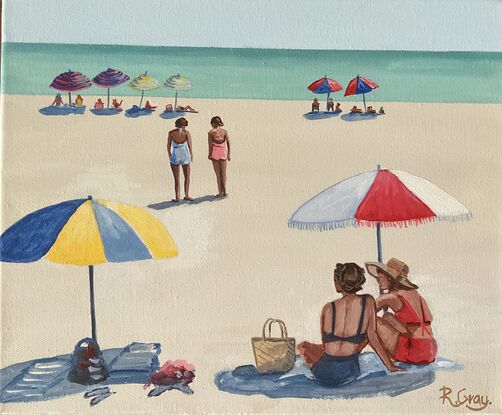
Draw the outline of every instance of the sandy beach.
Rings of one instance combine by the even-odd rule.
[[[174,127],[174,120],[161,119],[158,111],[151,116],[132,119],[123,116],[99,117],[92,114],[46,117],[37,111],[52,102],[53,96],[3,96],[2,199],[2,231],[31,211],[66,200],[91,196],[140,206],[147,209],[167,227],[179,247],[179,256],[173,259],[98,265],[95,270],[97,332],[101,348],[121,347],[133,341],[162,343],[161,362],[181,358],[193,363],[197,369],[191,397],[175,391],[150,400],[140,385],[115,385],[116,394],[92,410],[98,414],[114,414],[128,407],[130,413],[324,413],[363,412],[369,408],[379,413],[402,413],[404,404],[413,413],[414,401],[429,402],[429,413],[460,412],[439,402],[440,389],[443,385],[489,396],[493,403],[486,413],[501,413],[502,345],[498,331],[501,313],[502,218],[500,213],[502,168],[502,142],[501,105],[383,103],[387,114],[372,121],[346,122],[339,118],[309,121],[302,116],[311,107],[308,101],[275,101],[179,99],[201,111],[187,116],[194,149],[191,196],[204,199],[199,203],[169,206],[175,191],[166,151],[167,132]],[[276,317],[285,320],[289,333],[299,341],[320,341],[318,323],[321,306],[335,298],[331,275],[337,262],[376,261],[376,232],[369,228],[350,228],[320,233],[288,229],[287,220],[302,202],[340,180],[373,168],[378,164],[426,178],[462,202],[473,213],[473,220],[463,223],[438,223],[382,231],[383,258],[397,257],[409,263],[411,278],[428,302],[434,316],[433,327],[439,346],[439,354],[464,364],[464,372],[438,372],[434,384],[397,397],[345,400],[271,399],[261,396],[241,396],[220,392],[213,382],[216,372],[253,362],[250,338],[259,335],[265,318]],[[71,352],[78,340],[90,334],[87,268],[61,265],[42,260],[29,264],[1,264],[2,367],[40,357],[47,357]],[[207,135],[211,116],[220,115],[230,135],[233,155],[228,167],[228,199],[212,202],[203,197],[217,193],[215,174],[207,157]],[[80,394],[46,402],[2,405],[2,413],[89,413],[89,404]],[[376,296],[378,289],[376,282],[369,276],[364,291]],[[125,97],[124,109],[139,103],[139,98]],[[151,103],[162,108],[169,100],[148,97]],[[87,105],[98,98],[84,96]],[[354,104],[347,102],[342,107],[347,110]],[[378,109],[381,103],[368,102]]]

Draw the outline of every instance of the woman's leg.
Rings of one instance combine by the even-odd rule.
[[[317,363],[323,354],[324,353],[324,349],[322,344],[315,344],[307,342],[303,342],[297,345],[297,349],[299,353],[304,359],[310,369],[315,363]]]
[[[190,196],[189,196],[190,176],[190,170],[191,172],[190,164],[182,165],[184,177],[184,185],[185,199],[187,200],[191,200]]]
[[[221,184],[221,175],[220,171],[219,162],[214,160],[212,160],[214,170],[216,175],[218,188],[218,195],[220,196],[222,195]]]
[[[179,165],[171,164],[170,163],[173,174],[175,183],[175,199],[176,201],[179,200],[180,196],[180,190],[179,169]]]
[[[223,195],[227,197],[227,177],[226,173],[227,167],[227,160],[222,160],[218,162],[220,163],[221,184],[221,190]]]
[[[400,334],[400,330],[398,325],[403,326],[393,315],[389,313],[385,313],[382,317],[377,317],[377,331],[380,338],[390,357],[394,358],[397,345]]]

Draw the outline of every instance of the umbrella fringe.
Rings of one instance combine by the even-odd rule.
[[[313,223],[293,221],[293,220],[288,221],[288,227],[293,229],[315,231],[324,231],[337,229],[351,226],[368,227],[376,227],[379,223],[381,227],[388,228],[405,228],[411,226],[416,226],[421,224],[444,221],[453,222],[461,222],[469,220],[472,218],[472,214],[469,212],[451,216],[437,216],[425,218],[412,219],[408,220],[392,222],[381,222],[352,219],[348,219],[330,222],[311,222]]]
[[[292,220],[288,221],[288,227],[293,229],[315,231],[324,231],[337,229],[352,226],[356,226],[357,224],[355,219],[348,219],[344,220],[331,222],[312,222],[314,223],[292,221]]]

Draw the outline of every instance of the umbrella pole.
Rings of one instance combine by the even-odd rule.
[[[90,295],[90,299],[91,319],[92,339],[93,339],[97,342],[96,326],[95,313],[94,290],[94,270],[93,265],[89,265],[89,277]]]
[[[327,100],[326,104],[327,104],[326,110],[329,111],[328,103],[329,101],[330,93],[328,92],[327,96]]]
[[[110,88],[107,88],[108,95],[107,98],[107,107],[109,110],[110,106]]]
[[[378,222],[376,226],[377,242],[378,261],[378,262],[382,263],[382,254],[381,235],[381,224],[379,223]]]
[[[68,92],[69,98],[69,106],[71,106],[71,92]]]
[[[377,248],[378,258],[378,262],[382,263],[382,255],[381,236],[381,225],[379,221],[376,226],[377,240]],[[377,166],[377,170],[378,172],[381,168],[380,164],[378,164]],[[364,95],[363,93],[363,97],[364,99]],[[380,292],[381,294],[383,293],[381,292]]]
[[[363,94],[363,100],[365,112],[367,111],[365,99],[365,95],[363,92],[362,96]]]
[[[176,112],[177,106],[177,90],[175,93],[175,102],[174,109]]]
[[[142,91],[141,99],[140,102],[139,109],[141,109],[142,102],[144,94],[144,91]]]

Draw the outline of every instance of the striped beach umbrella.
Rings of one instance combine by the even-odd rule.
[[[141,108],[142,100],[143,100],[144,92],[154,90],[160,87],[161,85],[157,79],[150,75],[145,71],[145,73],[140,75],[128,84],[128,86],[135,90],[140,91],[142,93],[139,107]]]
[[[50,85],[52,89],[63,92],[68,92],[69,98],[69,105],[71,105],[71,92],[74,92],[89,88],[92,86],[91,82],[86,76],[79,72],[68,70],[68,71],[60,74],[54,79]]]
[[[351,226],[362,226],[375,227],[377,232],[378,261],[382,262],[381,236],[380,231],[381,227],[403,227],[438,221],[450,221],[455,222],[471,219],[471,214],[465,206],[431,182],[403,171],[383,169],[378,168],[377,170],[366,172],[346,179],[330,187],[312,198],[299,207],[289,220],[288,227],[300,229],[322,231]]]
[[[67,201],[38,210],[26,216],[14,224],[1,235],[0,259],[4,262],[23,263],[34,262],[43,257],[53,262],[62,264],[88,266],[89,274],[91,315],[92,338],[97,340],[96,331],[94,296],[94,265],[106,262],[122,262],[175,257],[178,252],[174,241],[163,225],[155,218],[143,209],[129,205],[105,200],[94,200],[90,197]]]
[[[370,92],[375,89],[378,88],[378,84],[366,78],[357,75],[356,78],[352,79],[349,83],[345,92],[344,96],[350,96],[359,94],[363,94],[363,100],[365,111],[366,112],[365,94]]]
[[[176,111],[177,105],[177,99],[178,91],[186,91],[192,89],[191,81],[185,76],[178,74],[179,75],[174,75],[170,77],[165,81],[163,85],[164,87],[175,91],[175,103],[174,108]]]
[[[343,89],[342,85],[340,85],[336,80],[330,79],[325,75],[325,77],[319,79],[310,84],[307,88],[314,93],[319,94],[327,94],[327,101],[328,103],[330,93],[339,91]]]
[[[107,107],[110,108],[110,89],[119,85],[129,80],[129,76],[121,71],[110,68],[106,69],[108,70],[102,72],[97,75],[92,79],[92,83],[97,86],[103,88],[107,88]]]

